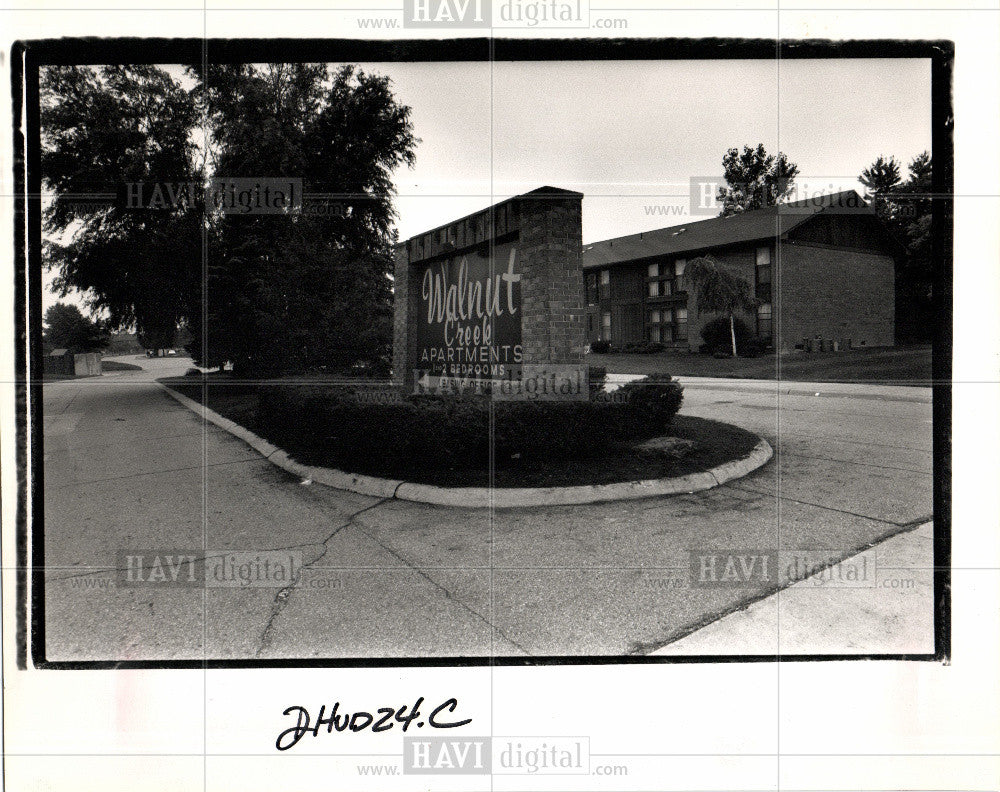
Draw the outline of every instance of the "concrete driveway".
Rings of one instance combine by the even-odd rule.
[[[361,496],[302,483],[273,467],[242,442],[200,419],[170,398],[154,380],[186,369],[189,359],[126,359],[144,371],[109,373],[99,378],[44,383],[45,653],[50,660],[129,660],[604,655],[653,652],[773,590],[775,582],[751,581],[739,586],[694,586],[689,577],[691,551],[795,548],[843,556],[931,519],[932,476],[930,391],[913,390],[927,401],[889,401],[893,392],[878,389],[837,397],[778,393],[778,384],[732,381],[706,388],[693,381],[685,392],[684,413],[736,423],[762,435],[775,447],[776,459],[747,478],[698,494],[600,505],[495,511],[447,508]],[[207,550],[225,554],[291,554],[300,562],[294,583],[227,587],[121,586],[121,552]],[[930,612],[926,623],[887,640],[887,651],[931,651]]]

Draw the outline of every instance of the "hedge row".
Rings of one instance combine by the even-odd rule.
[[[597,354],[618,354],[622,353],[629,354],[655,354],[663,352],[667,350],[667,346],[663,343],[650,341],[628,342],[622,347],[612,346],[610,342],[605,340],[591,342],[590,349],[591,352]]]
[[[493,460],[499,468],[523,460],[551,461],[599,457],[621,445],[665,434],[682,401],[682,387],[666,374],[627,384],[610,399],[595,393],[590,401],[547,402],[533,401],[497,401],[475,394],[456,396],[404,396],[391,389],[375,390],[326,385],[293,385],[271,384],[262,386],[253,429],[303,462],[380,475],[398,475],[412,469],[488,469],[492,442]]]
[[[700,351],[718,355],[731,354],[732,347],[731,330],[728,317],[720,316],[709,321],[702,327],[700,334],[703,342],[700,346]],[[597,354],[657,354],[668,350],[664,343],[647,341],[627,342],[623,347],[613,346],[606,340],[598,340],[590,343],[590,352]],[[756,333],[743,319],[736,317],[734,323],[738,355],[742,357],[758,357],[766,351],[768,343],[757,337]]]

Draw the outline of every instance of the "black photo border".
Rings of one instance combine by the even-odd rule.
[[[31,668],[40,669],[334,668],[717,663],[862,660],[951,661],[951,421],[953,241],[953,129],[952,84],[955,47],[950,41],[721,39],[530,39],[466,38],[439,40],[71,38],[16,42],[11,49],[15,203],[14,216],[15,371],[17,468],[16,554],[17,666]],[[39,114],[39,68],[48,64],[96,65],[125,63],[382,62],[804,59],[929,58],[931,62],[933,194],[932,227],[935,266],[934,305],[937,319],[932,348],[934,587],[935,648],[932,654],[894,654],[638,656],[420,657],[243,660],[51,661],[45,656],[43,471],[41,377],[41,241],[42,237]],[[31,490],[27,474],[30,423]],[[28,405],[28,384],[32,384],[32,399]],[[30,537],[31,567],[27,564]]]

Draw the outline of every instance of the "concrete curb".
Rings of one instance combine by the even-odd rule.
[[[928,404],[933,404],[932,396],[885,395],[808,389],[796,388],[776,388],[772,390],[759,388],[738,391],[744,393],[773,393],[779,395],[804,396],[826,398],[842,398],[863,400]],[[723,385],[717,385],[690,383],[683,383],[685,388],[700,390],[709,390],[732,391],[737,389]]]
[[[241,426],[162,383],[157,383],[174,399],[204,419],[244,441],[271,463],[297,477],[334,488],[372,497],[392,498],[436,505],[475,508],[509,508],[537,506],[579,505],[592,503],[692,493],[709,489],[746,475],[762,466],[773,457],[773,448],[762,437],[747,457],[725,463],[712,469],[679,477],[581,486],[536,488],[499,488],[477,487],[448,488],[348,473],[335,469],[303,465],[291,459],[287,453]]]

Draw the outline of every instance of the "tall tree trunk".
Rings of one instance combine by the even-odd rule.
[[[731,335],[732,351],[732,357],[737,357],[737,351],[735,331],[734,322],[734,315],[731,313],[729,318]]]

